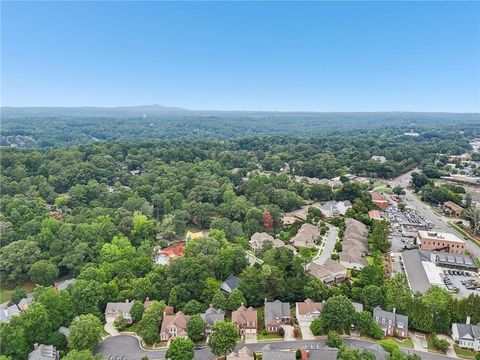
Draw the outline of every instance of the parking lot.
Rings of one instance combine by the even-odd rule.
[[[456,292],[458,291],[458,295],[462,297],[467,297],[471,294],[480,294],[480,279],[478,274],[472,272],[466,271],[446,269],[443,269],[444,273],[444,277],[443,278],[446,288],[451,291]]]

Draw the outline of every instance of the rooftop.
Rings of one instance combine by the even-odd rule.
[[[421,239],[427,239],[453,242],[464,243],[466,243],[461,239],[452,233],[448,233],[431,231],[425,231],[419,230],[418,232],[420,240]]]

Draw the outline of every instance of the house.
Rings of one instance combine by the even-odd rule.
[[[225,313],[223,310],[219,309],[214,309],[212,304],[210,304],[210,307],[206,310],[204,314],[201,314],[202,319],[204,320],[205,326],[205,336],[207,337],[211,335],[214,324],[218,321],[224,321]]]
[[[356,219],[348,218],[345,221],[345,229],[342,244],[342,250],[339,254],[340,263],[348,269],[360,270],[369,264],[364,257],[368,252],[368,229],[366,225]]]
[[[352,204],[350,201],[346,200],[347,201],[330,201],[325,203],[321,205],[320,206],[319,208],[324,216],[328,218],[334,216],[345,215],[347,211],[348,210],[352,208]]]
[[[16,304],[8,305],[10,303],[5,303],[1,305],[0,310],[0,323],[6,323],[10,322],[11,318],[20,314],[20,310]]]
[[[105,319],[113,321],[118,317],[121,316],[125,319],[130,323],[132,322],[132,318],[130,312],[135,300],[130,301],[126,298],[125,302],[107,302],[105,313]]]
[[[278,332],[281,326],[285,324],[290,322],[291,318],[290,311],[290,304],[282,302],[278,300],[272,302],[268,302],[265,298],[264,307],[264,314],[265,328],[268,333]]]
[[[245,341],[255,341],[257,332],[257,310],[252,307],[247,308],[242,304],[237,310],[232,312],[232,322],[237,329],[240,336],[243,337]]]
[[[378,306],[373,309],[373,318],[375,322],[379,324],[383,331],[386,336],[397,336],[400,338],[408,338],[408,316],[402,315],[396,313],[395,309],[391,312],[385,311]]]
[[[427,250],[445,252],[455,254],[464,254],[465,250],[465,241],[459,238],[455,235],[451,233],[444,233],[432,231],[423,231],[419,230],[418,233],[417,242],[422,250]]]
[[[299,221],[302,221],[297,218],[297,217],[290,215],[284,215],[282,219],[283,224],[289,226],[287,225],[291,225]]]
[[[268,344],[262,348],[262,360],[295,360],[296,358],[296,353],[295,351],[287,350],[282,350],[273,348],[270,344]]]
[[[70,279],[68,279],[54,284],[54,289],[57,291],[65,290],[66,289],[76,281],[76,279],[74,278]]]
[[[167,315],[164,311],[164,315],[161,327],[160,336],[161,341],[167,341],[178,337],[185,338],[187,337],[187,324],[191,317],[186,315],[180,311],[173,315]]]
[[[447,210],[455,215],[455,216],[460,217],[464,209],[463,207],[451,201],[447,201],[443,203],[444,208],[449,209]]]
[[[245,346],[242,348],[234,351],[228,355],[227,356],[226,360],[254,360],[254,352]]]
[[[284,246],[285,244],[284,242],[278,239],[274,239],[272,236],[265,232],[259,233],[261,232],[255,232],[257,233],[253,234],[249,242],[250,246],[250,247],[253,251],[262,250],[264,246],[268,243],[270,243],[274,249],[275,248],[276,248]]]
[[[375,155],[371,157],[371,160],[381,162],[379,163],[383,163],[386,162],[386,158],[383,156],[379,156]]]
[[[53,345],[35,344],[34,346],[34,350],[29,354],[28,359],[29,360],[56,360],[60,359],[60,352],[56,350],[56,349]]]
[[[387,199],[381,194],[378,192],[372,191],[370,192],[372,203],[375,205],[379,207],[384,208],[388,207],[389,204]]]
[[[315,302],[311,299],[307,299],[303,302],[296,302],[296,317],[299,322],[306,322],[310,323],[314,320],[320,316],[324,304],[320,302]]]
[[[130,174],[134,176],[137,175],[138,175],[142,172],[138,169],[133,170],[129,171]]]
[[[240,281],[241,280],[237,277],[233,275],[230,275],[221,285],[221,289],[226,292],[229,293],[230,293],[237,288]]]
[[[331,259],[327,259],[323,265],[319,265],[313,262],[309,265],[308,270],[310,274],[323,282],[328,285],[332,285],[337,284],[342,282],[346,279],[347,269],[344,265]]]
[[[19,307],[20,311],[26,311],[31,303],[33,302],[33,296],[32,294],[28,294],[26,298],[22,298],[18,304],[18,309]]]
[[[203,234],[203,232],[201,231],[196,232],[188,231],[185,236],[186,239],[194,240],[196,239],[200,239],[204,237]]]
[[[176,244],[165,248],[159,251],[159,253],[156,258],[155,260],[155,264],[160,265],[166,265],[170,264],[171,261],[177,258],[185,256],[184,255],[184,249],[186,245],[186,242],[180,242]]]
[[[301,349],[301,360],[336,360],[338,355],[339,349],[335,348],[331,348],[327,346],[328,347],[320,348],[312,348],[308,349],[308,348]],[[384,360],[384,357],[379,358]]]
[[[315,241],[320,235],[320,228],[314,225],[308,223],[304,223],[298,231],[296,235],[291,239],[293,244],[296,248],[303,247],[309,247],[311,248],[316,247]]]
[[[368,213],[369,218],[373,220],[381,220],[382,218],[380,212],[377,210],[370,210]]]
[[[465,324],[455,323],[452,324],[452,337],[455,342],[462,348],[468,348],[476,351],[480,351],[480,324],[476,325],[471,325],[469,316],[468,315]]]

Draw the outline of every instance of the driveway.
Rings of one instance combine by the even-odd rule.
[[[441,334],[437,336],[439,337],[437,338],[445,340],[451,345],[447,351],[446,355],[447,355],[453,358],[458,358],[458,357],[454,349],[454,347],[455,343],[451,337],[444,335]]]
[[[337,239],[338,230],[335,226],[330,226],[328,233],[327,239],[322,253],[319,257],[313,260],[314,263],[319,265],[323,265],[324,264],[326,260],[330,258],[336,241]]]
[[[106,318],[106,323],[104,326],[105,331],[112,336],[116,336],[120,334],[119,333],[115,328],[113,324],[115,320],[115,318],[110,316]]]
[[[301,329],[302,335],[302,339],[305,340],[314,340],[315,338],[311,330],[310,331],[310,326],[311,322],[305,321],[299,321],[299,325]]]
[[[282,327],[284,331],[284,341],[293,341],[295,340],[294,331],[294,327],[290,325],[282,325]]]
[[[165,350],[145,350],[140,347],[139,341],[136,337],[128,335],[118,335],[120,336],[109,337],[100,344],[100,346],[95,349],[94,354],[102,354],[104,359],[109,359],[114,360],[118,355],[118,359],[133,360],[139,360],[145,356],[151,360],[164,359],[165,355]]]

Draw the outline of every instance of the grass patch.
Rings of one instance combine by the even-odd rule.
[[[476,352],[472,351],[474,350],[460,348],[459,346],[455,345],[454,346],[454,350],[457,355],[458,356],[464,358],[468,358],[472,359],[475,358]]]
[[[264,335],[259,333],[257,336],[257,340],[267,340],[278,339],[282,339],[282,335],[281,337],[278,333],[274,333],[264,334]]]
[[[135,323],[126,329],[125,330],[125,331],[130,332],[138,333],[139,327],[139,323]]]
[[[8,302],[11,298],[14,289],[8,289],[4,287],[0,287],[0,303]],[[35,288],[35,284],[31,282],[27,282],[22,285],[22,287],[27,291],[25,292],[29,293],[33,292]]]
[[[378,189],[375,191],[382,193],[392,194],[392,189],[385,187],[383,187]]]
[[[480,242],[476,239],[469,235],[467,232],[457,225],[451,222],[448,222],[449,225],[464,236],[466,238],[478,246],[480,246]]]
[[[399,346],[402,347],[409,348],[413,349],[414,347],[413,341],[409,338],[401,340],[398,339],[395,339]]]

